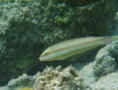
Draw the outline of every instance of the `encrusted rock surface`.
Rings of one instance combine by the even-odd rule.
[[[79,76],[78,72],[76,72],[76,70],[72,67],[70,66],[64,69],[61,69],[61,67],[57,67],[56,69],[47,67],[43,72],[42,74],[37,74],[36,77],[37,75],[36,81],[34,85],[34,90],[48,90],[46,89],[51,90],[81,90],[79,89],[83,88],[83,81]]]
[[[25,87],[23,88],[30,87],[28,88],[33,87],[34,79],[34,77],[33,76],[29,76],[26,74],[24,74],[22,75],[16,79],[13,79],[9,81],[7,87],[11,90],[15,90],[16,89],[17,90],[18,87],[18,89],[21,88]],[[24,88],[24,90],[25,90],[25,89]]]
[[[118,42],[113,42],[115,43],[112,43],[108,45],[100,50],[99,51],[96,57],[95,58],[94,64],[93,69],[94,67],[94,73],[99,76],[100,75],[104,75],[112,72],[115,71],[118,65],[117,61],[118,63]]]
[[[118,90],[118,85],[117,85],[118,84],[118,71],[109,74],[105,76],[103,76],[95,83],[90,86],[90,88],[92,88],[92,90]],[[90,90],[91,90],[91,89]]]
[[[84,83],[86,83],[86,88],[83,89],[86,90],[117,90],[118,88],[118,84],[117,86],[118,80],[118,70],[115,70],[115,71],[105,75],[100,74],[102,75],[98,77],[98,76],[94,74],[93,65],[95,64],[91,63],[87,64],[89,65],[85,65],[85,67],[81,69],[79,73],[80,77],[81,78],[82,78]]]

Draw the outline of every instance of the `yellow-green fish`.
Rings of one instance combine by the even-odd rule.
[[[79,54],[81,54],[85,52],[93,49],[99,46],[104,45],[110,43],[115,40],[118,40],[118,36],[108,36],[104,37],[92,37],[78,38],[65,41],[54,45],[48,48],[42,53],[40,57],[39,56],[40,61],[49,61],[58,60],[62,60],[74,55]]]

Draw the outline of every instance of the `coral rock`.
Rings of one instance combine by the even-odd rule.
[[[64,69],[63,69],[60,67],[58,67],[55,69],[51,67],[47,67],[42,74],[37,74],[36,81],[34,85],[34,90],[79,90],[82,86],[82,81],[83,83],[82,79],[79,78],[79,76],[78,72],[76,72],[74,68],[70,66],[68,67]]]

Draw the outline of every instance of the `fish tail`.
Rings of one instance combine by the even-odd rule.
[[[118,40],[118,36],[111,36],[112,40],[113,41],[117,41]]]
[[[103,37],[103,43],[105,44],[109,44],[113,42],[111,41],[117,41],[118,40],[118,36],[107,36]]]

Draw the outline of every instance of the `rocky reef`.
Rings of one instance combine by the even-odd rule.
[[[21,75],[19,78],[10,80],[7,86],[7,89],[4,90],[48,90],[46,89],[51,90],[58,90],[56,89],[63,90],[79,90],[83,88],[84,88],[83,81],[79,76],[79,74],[72,66],[66,67],[68,68],[63,68],[60,66],[59,66],[55,68],[51,67],[49,67],[45,68],[43,72],[42,73],[40,72],[37,73],[33,76],[29,76],[26,74]]]
[[[102,75],[98,77],[94,72],[94,67],[93,69],[94,63],[95,62],[91,62],[87,64],[86,65],[81,63],[79,63],[75,64],[78,65],[78,68],[74,66],[76,65],[65,67],[67,68],[62,68],[61,66],[55,67],[57,68],[50,67],[46,67],[43,72],[37,72],[34,76],[30,76],[26,74],[21,75],[21,76],[16,79],[14,79],[10,80],[7,86],[5,87],[0,88],[0,90],[33,90],[66,90],[117,90],[118,86],[117,87],[118,79],[118,70],[117,70],[114,72],[107,73],[106,75],[100,74]],[[80,67],[81,64],[84,67]],[[108,82],[109,81],[111,82]]]
[[[10,80],[8,84],[4,87],[1,87],[0,90],[48,90],[46,89],[51,90],[117,90],[118,88],[118,84],[117,86],[118,80],[118,56],[117,58],[118,50],[118,43],[116,42],[112,42],[114,43],[110,43],[99,50],[95,58],[95,60],[87,63],[76,63],[71,65],[73,66],[69,66],[64,68],[60,66],[56,67],[46,67],[42,72],[38,72],[34,75],[32,76],[25,74],[22,75],[16,79],[14,79]]]
[[[114,16],[117,9],[116,5],[118,4],[117,0],[78,0],[74,3],[73,0],[48,0],[50,1],[44,0],[34,0],[36,1],[31,0],[27,1],[13,0],[12,1],[1,3],[0,9],[0,75],[1,79],[0,80],[0,84],[2,84],[7,81],[11,78],[15,77],[29,70],[39,62],[38,57],[43,50],[48,46],[60,41],[72,38],[83,36],[96,35],[96,36],[101,35],[105,35],[106,32],[108,32],[108,26],[111,25]]]

